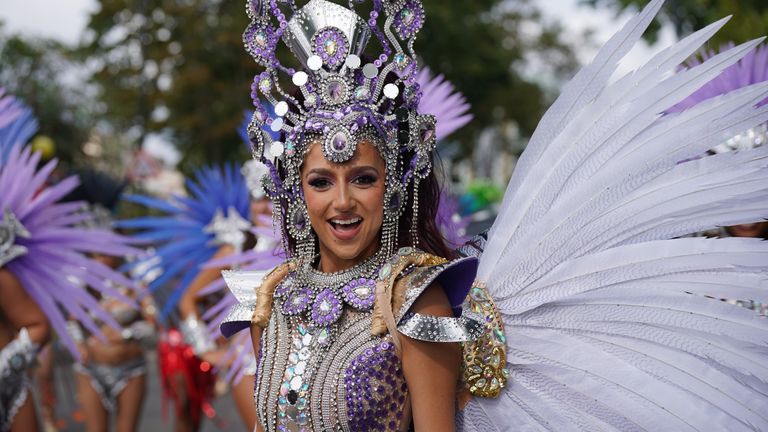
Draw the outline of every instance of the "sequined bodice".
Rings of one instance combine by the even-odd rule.
[[[256,272],[225,272],[224,277],[239,302],[230,312],[220,328],[227,338],[246,328],[263,327],[256,379],[255,396],[259,421],[266,431],[407,431],[411,422],[409,393],[391,333],[429,342],[464,342],[477,340],[485,331],[484,323],[469,317],[432,317],[411,311],[412,305],[428,287],[435,283],[443,287],[453,306],[464,302],[476,270],[477,259],[467,258],[449,261],[409,248],[404,248],[383,263],[359,267],[353,272],[329,275],[320,279],[305,275],[296,278],[296,267],[289,261],[267,274]],[[270,302],[256,305],[260,295],[269,296]],[[395,322],[396,330],[381,321]],[[376,298],[379,293],[390,297]]]
[[[404,376],[390,336],[378,337],[371,334],[372,313],[344,306],[341,318],[326,327],[319,326],[303,315],[287,315],[276,305],[268,326],[263,333],[261,347],[262,353],[256,380],[256,402],[260,421],[266,431],[300,431],[329,430],[362,431],[366,430],[396,431],[411,421],[406,412],[408,395]]]

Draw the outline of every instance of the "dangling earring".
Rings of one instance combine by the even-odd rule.
[[[412,247],[417,248],[419,243],[418,232],[418,222],[419,200],[419,187],[420,181],[418,177],[415,177],[413,183],[413,202],[411,224],[410,230],[411,244]]]
[[[296,242],[295,253],[298,259],[304,263],[311,263],[315,256],[316,245],[315,236],[312,230],[307,208],[303,201],[297,200],[290,204],[288,209],[287,216],[286,225],[288,232]]]
[[[398,244],[399,230],[399,219],[402,214],[404,205],[404,198],[405,192],[403,187],[398,183],[394,183],[388,185],[385,195],[384,210],[384,221],[382,229],[382,248],[387,257],[393,255]]]

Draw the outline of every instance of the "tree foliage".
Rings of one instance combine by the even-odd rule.
[[[89,33],[79,52],[95,66],[93,81],[100,86],[106,115],[118,128],[139,130],[142,135],[154,131],[169,131],[187,162],[194,164],[223,160],[243,155],[244,149],[235,132],[244,109],[248,108],[251,79],[259,70],[243,49],[241,35],[248,23],[243,1],[203,0],[99,0],[100,9],[90,16]],[[559,26],[540,24],[538,12],[529,0],[486,0],[458,1],[424,0],[428,15],[427,24],[417,43],[417,50],[432,69],[444,74],[465,94],[472,105],[476,119],[459,137],[467,148],[483,128],[496,122],[515,121],[525,133],[531,133],[549,100],[540,84],[522,76],[518,71],[532,51],[554,63],[554,73],[571,72],[577,63],[570,47],[561,40]]]
[[[710,42],[714,49],[727,42],[742,43],[768,33],[768,5],[765,0],[667,0],[660,14],[661,19],[672,24],[678,36],[684,36],[728,15],[734,15],[731,20]],[[594,6],[607,5],[620,11],[628,7],[640,8],[646,5],[650,0],[582,0]],[[646,34],[646,38],[652,43],[657,39],[660,25],[657,21]]]
[[[75,63],[68,57],[66,48],[57,42],[49,39],[31,38],[13,34],[6,34],[0,24],[0,84],[30,107],[39,121],[40,127],[39,133],[53,138],[56,146],[56,156],[69,163],[80,154],[80,148],[89,136],[93,121],[86,95],[72,83],[76,69]]]

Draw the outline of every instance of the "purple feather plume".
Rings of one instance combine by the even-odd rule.
[[[26,248],[25,253],[9,261],[5,267],[16,276],[32,298],[38,304],[73,355],[78,356],[75,344],[66,331],[65,323],[69,316],[80,321],[88,330],[101,335],[97,320],[119,327],[109,314],[100,307],[97,299],[84,288],[87,283],[102,294],[130,301],[119,293],[111,284],[133,287],[132,283],[121,274],[87,257],[90,252],[116,256],[135,255],[141,252],[127,245],[128,239],[105,230],[78,228],[76,224],[91,217],[82,210],[83,204],[56,202],[77,186],[77,177],[71,177],[47,188],[45,183],[56,165],[55,159],[37,170],[40,154],[19,145],[9,146],[7,157],[0,168],[0,213],[11,213],[29,234],[15,237],[14,245]]]
[[[423,94],[420,100],[418,109],[421,114],[430,114],[436,116],[436,136],[438,140],[445,138],[468,123],[473,119],[473,115],[469,113],[470,106],[463,95],[455,89],[454,85],[445,79],[443,75],[433,76],[429,68],[424,66],[416,77],[417,81]]]
[[[745,56],[738,62],[724,70],[719,76],[708,83],[683,101],[671,108],[668,112],[679,112],[696,105],[705,100],[757,83],[768,81],[768,45],[761,45]],[[692,68],[715,56],[717,52],[710,50],[701,52],[700,58],[694,57],[686,63],[687,68]],[[722,52],[735,46],[732,42],[720,48]],[[757,105],[762,106],[768,103],[767,97]]]

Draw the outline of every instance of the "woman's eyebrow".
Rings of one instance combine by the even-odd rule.
[[[332,176],[333,174],[331,170],[324,168],[315,168],[313,169],[308,171],[305,175],[305,177],[310,176],[308,175],[314,174],[326,176]]]
[[[351,169],[350,171],[354,173],[366,172],[367,171],[372,171],[377,174],[379,174],[379,170],[376,167],[372,166],[364,165],[366,166],[357,166]]]
[[[361,172],[368,172],[372,171],[378,175],[379,171],[375,166],[367,165],[361,166],[356,166],[349,169],[348,172],[353,174],[357,174]],[[305,177],[313,174],[325,176],[335,176],[336,173],[332,170],[325,168],[315,168],[308,171],[305,175]]]

